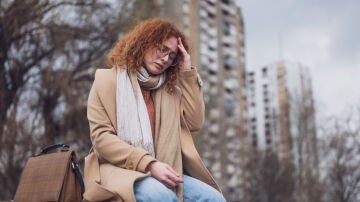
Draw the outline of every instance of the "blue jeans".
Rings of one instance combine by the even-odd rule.
[[[156,202],[163,201],[170,202],[174,201],[175,202],[179,201],[175,193],[153,177],[148,177],[135,182],[134,188],[135,196],[137,202]],[[183,175],[183,194],[184,202],[203,202],[207,201],[216,202],[222,202],[226,201],[224,197],[216,190],[212,187],[201,181],[186,175]]]

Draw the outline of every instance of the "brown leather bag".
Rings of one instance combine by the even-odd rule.
[[[56,144],[43,149],[39,154],[33,157],[30,157],[25,166],[14,198],[14,201],[65,201],[81,201],[84,190],[84,185],[82,177],[78,167],[76,156],[74,151],[70,150],[68,145],[61,144]]]

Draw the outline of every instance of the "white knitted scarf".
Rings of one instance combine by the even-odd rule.
[[[151,127],[146,105],[142,95],[140,87],[137,81],[134,87],[133,86],[127,71],[119,68],[117,68],[117,86],[116,97],[117,119],[118,135],[120,139],[128,143],[133,146],[137,147],[142,148],[150,153],[155,158],[154,145],[151,132]],[[135,92],[132,88],[136,88]],[[137,94],[135,97],[136,92]]]

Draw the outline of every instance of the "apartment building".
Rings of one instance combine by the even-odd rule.
[[[294,63],[281,61],[266,66],[256,71],[252,72],[253,76],[248,76],[247,83],[247,94],[256,95],[250,100],[248,100],[247,105],[252,111],[256,111],[255,115],[248,113],[249,118],[255,120],[254,124],[251,126],[253,130],[248,130],[248,138],[257,143],[251,145],[258,150],[267,152],[271,151],[277,154],[282,162],[290,162],[294,164],[296,168],[310,172],[316,176],[318,175],[318,163],[317,140],[315,116],[311,77],[308,68],[299,63]]]
[[[198,65],[202,79],[204,80],[204,97],[206,105],[206,121],[204,127],[197,140],[199,149],[205,163],[211,171],[223,189],[224,194],[229,201],[239,201],[246,193],[242,191],[244,180],[247,174],[243,172],[246,160],[246,130],[244,122],[245,114],[244,109],[244,98],[243,94],[245,86],[244,77],[245,71],[244,34],[243,23],[240,9],[236,7],[234,1],[200,0],[202,1],[184,1],[183,7],[184,13],[184,27],[189,37],[199,40],[195,44],[199,44],[197,53],[191,55],[198,57]]]
[[[145,5],[138,1],[139,7],[137,16],[141,16],[141,19],[158,16],[169,18],[177,22],[187,36],[190,42],[190,53],[192,57],[192,64],[197,67],[200,74],[203,80],[204,96],[206,108],[206,120],[202,131],[194,135],[197,147],[204,162],[222,188],[224,195],[228,201],[239,201],[244,198],[246,194],[243,190],[246,177],[245,168],[247,145],[246,139],[245,112],[245,70],[244,27],[241,11],[236,5],[233,0],[189,0],[175,1],[154,0],[147,1]],[[149,12],[144,14],[141,10],[142,7],[152,8]]]

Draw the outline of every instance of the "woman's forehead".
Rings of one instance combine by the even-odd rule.
[[[169,38],[164,41],[163,44],[164,45],[169,48],[173,51],[177,51],[178,47],[178,41],[176,37],[173,36]]]

